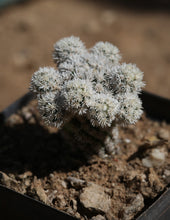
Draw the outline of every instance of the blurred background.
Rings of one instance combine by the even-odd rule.
[[[85,43],[87,47],[91,47],[96,41],[108,41],[116,45],[120,50],[123,57],[123,61],[134,63],[144,72],[144,79],[146,82],[146,90],[168,98],[170,98],[170,2],[167,0],[153,0],[147,1],[143,0],[109,0],[29,0],[25,1],[19,0],[17,4],[12,4],[17,0],[0,0],[0,111],[28,91],[30,78],[33,72],[37,70],[40,66],[54,66],[52,58],[53,44],[61,38],[72,35],[79,36]]]

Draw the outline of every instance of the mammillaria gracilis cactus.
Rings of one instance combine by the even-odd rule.
[[[117,47],[107,42],[98,42],[91,49],[87,50],[81,40],[77,37],[73,36],[59,40],[54,46],[54,50],[53,57],[54,61],[57,65],[57,69],[50,67],[41,68],[33,74],[30,88],[32,92],[36,94],[39,110],[43,120],[49,125],[54,126],[60,129],[68,128],[71,123],[71,133],[77,135],[77,139],[82,140],[84,135],[86,142],[91,138],[89,142],[93,145],[98,143],[99,146],[105,148],[107,153],[115,153],[118,136],[118,132],[117,125],[126,124],[134,124],[140,117],[142,113],[142,105],[138,95],[145,84],[142,82],[143,74],[139,68],[134,64],[120,63],[121,57]]]

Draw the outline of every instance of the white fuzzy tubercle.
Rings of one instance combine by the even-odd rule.
[[[90,121],[93,126],[106,127],[110,127],[113,122],[134,123],[139,119],[142,113],[142,106],[138,95],[144,85],[143,80],[143,74],[138,67],[134,64],[119,63],[121,58],[118,48],[110,43],[106,42],[97,42],[92,49],[87,50],[78,37],[71,36],[67,38],[63,38],[54,45],[54,50],[53,57],[54,61],[57,65],[57,69],[49,67],[41,68],[33,74],[30,89],[37,95],[40,112],[43,118],[47,124],[61,128],[68,116],[70,118],[76,115],[83,115]]]
[[[38,106],[43,120],[49,125],[61,128],[69,121],[75,117],[76,118],[82,117],[88,120],[93,127],[104,129],[114,127],[120,124],[134,124],[140,117],[142,113],[142,104],[138,95],[144,85],[143,81],[143,72],[134,64],[120,63],[121,56],[117,47],[107,42],[98,42],[91,48],[87,50],[82,41],[77,37],[72,36],[59,40],[54,46],[53,58],[58,68],[47,67],[41,68],[32,75],[30,90],[36,95],[38,102]],[[108,147],[109,152],[113,145],[108,143],[110,139],[116,140],[110,136],[105,141]]]

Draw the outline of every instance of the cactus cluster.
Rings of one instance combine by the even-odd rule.
[[[107,42],[98,42],[91,48],[87,50],[82,41],[77,37],[72,36],[59,40],[54,46],[53,58],[58,68],[46,67],[41,68],[32,75],[30,90],[36,94],[38,101],[38,106],[43,120],[49,125],[60,128],[70,119],[79,115],[89,120],[92,126],[104,128],[110,127],[114,124],[118,124],[122,123],[127,124],[133,124],[139,119],[142,113],[142,108],[141,101],[138,96],[144,84],[142,80],[143,78],[143,74],[139,68],[134,64],[120,63],[121,56],[117,47]]]

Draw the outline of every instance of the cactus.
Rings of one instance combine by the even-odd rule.
[[[65,134],[73,134],[83,144],[87,143],[93,145],[98,145],[108,153],[115,153],[118,140],[118,132],[117,125],[128,124],[134,124],[140,117],[142,113],[142,103],[138,96],[144,84],[143,79],[143,74],[139,68],[134,64],[120,63],[121,56],[117,47],[107,42],[98,42],[91,49],[87,50],[82,41],[77,37],[71,36],[71,37],[60,39],[54,46],[53,59],[57,66],[57,69],[50,67],[41,68],[32,75],[30,90],[35,93],[38,100],[38,107],[42,118],[47,125],[53,126],[62,129]],[[82,141],[84,136],[86,142]]]

